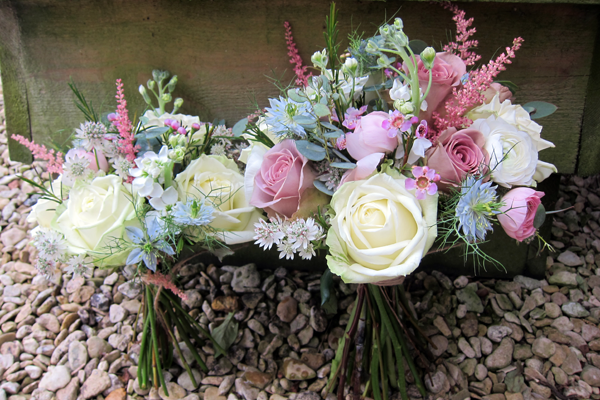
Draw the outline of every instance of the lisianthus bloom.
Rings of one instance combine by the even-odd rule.
[[[544,193],[533,189],[520,187],[510,190],[502,199],[503,205],[499,210],[503,212],[498,215],[498,220],[503,228],[507,235],[521,242],[535,234],[536,230],[533,224],[536,213]]]
[[[416,179],[407,178],[405,185],[408,190],[416,190],[416,197],[419,201],[425,199],[426,194],[433,195],[437,193],[437,186],[435,182],[440,180],[439,174],[436,174],[434,170],[426,166],[422,167],[416,166],[412,166],[412,172],[415,178]]]
[[[333,273],[342,277],[345,283],[367,283],[380,282],[407,275],[417,268],[421,260],[433,243],[436,236],[437,195],[427,197],[423,200],[418,200],[414,194],[405,187],[406,177],[399,175],[396,179],[387,174],[377,174],[368,179],[346,183],[335,192],[330,204],[336,216],[331,220],[331,227],[327,234],[327,243],[331,254],[327,256],[328,266]]]

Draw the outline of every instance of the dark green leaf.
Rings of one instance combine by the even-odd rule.
[[[333,276],[328,267],[323,273],[320,280],[321,301],[321,305],[323,305],[329,300],[333,287]]]
[[[536,212],[534,219],[533,224],[536,229],[540,228],[544,222],[546,217],[546,211],[544,206],[540,203]]]
[[[537,119],[545,117],[550,115],[556,111],[557,107],[550,103],[539,101],[532,101],[534,102],[529,102],[522,106],[531,114],[531,119]]]
[[[343,162],[335,162],[330,164],[331,167],[342,169],[352,169],[356,168],[356,164],[355,163]]]
[[[319,161],[323,160],[326,156],[326,150],[321,146],[310,142],[305,140],[297,140],[296,143],[296,147],[299,152],[303,155],[310,160],[315,161]]]
[[[421,54],[422,51],[428,46],[426,42],[416,39],[418,40],[412,40],[409,42],[409,46],[413,53],[417,55]]]
[[[233,344],[237,337],[238,333],[238,322],[233,319],[234,313],[229,313],[225,320],[222,324],[217,327],[213,329],[211,333],[213,338],[223,349],[228,350],[231,345]]]
[[[239,137],[240,136],[244,133],[246,129],[248,124],[248,118],[244,118],[240,120],[233,126],[232,131],[235,137]]]
[[[328,195],[333,196],[334,192],[330,190],[326,187],[325,183],[319,180],[315,180],[313,183],[314,186],[320,191]]]

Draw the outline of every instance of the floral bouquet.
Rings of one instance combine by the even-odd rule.
[[[71,85],[86,120],[75,132],[71,148],[64,155],[14,135],[40,159],[47,161],[47,175],[28,181],[43,193],[30,215],[39,225],[34,232],[38,268],[48,276],[88,274],[92,265],[102,268],[133,267],[144,284],[138,376],[140,387],[161,386],[168,396],[162,371],[176,351],[195,385],[195,379],[179,345],[178,337],[186,344],[199,366],[206,371],[205,356],[199,349],[207,338],[213,345],[215,357],[224,356],[237,335],[237,323],[229,316],[220,326],[209,328],[186,312],[183,293],[177,286],[178,273],[187,260],[184,252],[212,252],[220,256],[232,253],[239,244],[254,242],[267,251],[275,246],[280,258],[311,260],[320,250],[326,254],[328,268],[320,281],[323,308],[336,301],[332,285],[334,274],[347,283],[358,283],[357,299],[333,363],[328,390],[332,390],[339,377],[338,399],[343,399],[347,379],[354,394],[386,400],[390,387],[399,390],[403,399],[408,399],[405,362],[423,396],[426,392],[410,349],[426,364],[425,336],[414,335],[419,330],[404,294],[403,278],[415,270],[429,252],[460,246],[478,264],[499,264],[478,247],[497,223],[516,241],[532,241],[546,214],[535,186],[557,169],[538,159],[538,152],[554,145],[540,137],[541,127],[533,120],[550,114],[557,108],[547,103],[512,104],[512,83],[493,81],[515,55],[523,40],[519,37],[497,58],[479,66],[472,23],[458,7],[448,4],[457,25],[457,39],[438,52],[421,41],[407,39],[401,18],[381,26],[374,37],[352,33],[348,50],[339,51],[337,13],[334,4],[326,21],[325,48],[311,57],[317,75],[312,76],[299,58],[288,23],[286,36],[297,84],[283,89],[280,96],[228,130],[222,122],[204,123],[196,117],[176,113],[183,101],[172,97],[178,77],[154,70],[152,79],[138,89],[149,107],[138,121],[130,120],[121,81],[117,80],[117,112],[99,116],[75,86]],[[173,101],[173,113],[166,113],[166,106]]]

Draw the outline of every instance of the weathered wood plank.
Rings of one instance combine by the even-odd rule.
[[[16,116],[8,121],[8,131],[15,131],[17,121],[30,121],[33,137],[42,141],[52,137],[57,143],[68,137],[80,118],[66,84],[71,77],[89,98],[104,111],[114,110],[114,79],[123,77],[127,97],[133,111],[144,109],[136,87],[147,80],[153,67],[167,69],[181,77],[178,93],[185,101],[183,112],[199,114],[205,121],[223,117],[231,125],[251,110],[253,97],[261,107],[267,105],[267,97],[278,93],[265,77],[273,70],[287,82],[292,78],[283,32],[283,21],[290,20],[302,58],[308,61],[313,51],[323,48],[322,22],[328,11],[329,4],[320,0],[257,1],[235,0],[226,2],[158,0],[141,3],[114,0],[94,1],[6,1],[0,2],[0,15],[12,14],[20,30],[20,50],[16,64],[24,82],[21,103],[27,106]],[[523,89],[517,96],[518,101],[541,100],[556,103],[560,107],[555,115],[540,121],[544,126],[544,137],[556,143],[558,149],[543,151],[542,159],[555,163],[562,173],[575,173],[584,100],[592,62],[592,51],[597,34],[600,9],[597,5],[499,3],[461,3],[468,16],[474,16],[484,60],[510,44],[515,36],[521,36],[526,40],[515,61],[500,78],[512,80]],[[362,2],[348,0],[339,2],[341,37],[358,25],[370,35],[384,19],[396,13],[404,19],[407,33],[410,37],[423,39],[439,48],[454,28],[450,13],[437,5],[426,2]],[[11,28],[1,26],[0,42]],[[2,67],[5,88],[11,79]],[[30,118],[24,112],[28,107]]]

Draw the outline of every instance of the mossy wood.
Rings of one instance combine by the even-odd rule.
[[[254,98],[260,107],[268,105],[267,98],[279,93],[266,77],[274,74],[287,83],[293,78],[284,37],[283,21],[290,21],[301,56],[308,63],[313,52],[323,48],[323,23],[330,2],[319,0],[267,1],[263,0],[235,0],[216,2],[200,0],[131,1],[1,0],[0,5],[0,58],[9,133],[17,133],[46,144],[63,144],[81,120],[66,82],[72,79],[99,111],[115,110],[115,78],[123,78],[131,115],[139,114],[145,108],[136,86],[147,81],[153,68],[166,69],[181,76],[176,95],[184,98],[183,112],[198,114],[205,120],[224,119],[230,125],[253,110]],[[475,22],[484,61],[502,51],[517,35],[526,39],[514,62],[500,77],[514,82],[521,88],[516,97],[520,103],[538,99],[558,105],[557,113],[540,121],[544,126],[543,136],[557,145],[541,154],[542,159],[553,162],[561,173],[600,173],[600,150],[598,117],[600,82],[597,50],[594,64],[594,43],[597,39],[600,0],[561,1],[539,0],[523,2],[468,2],[459,4]],[[403,18],[408,37],[422,39],[439,49],[455,29],[451,13],[430,2],[394,2],[339,0],[341,37],[356,27],[370,35],[383,20],[397,14]],[[29,153],[11,140],[10,149],[12,159],[29,161]]]

